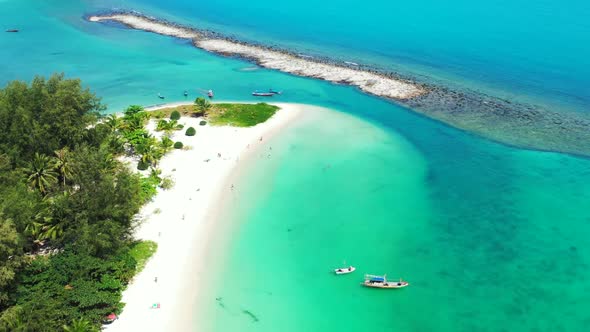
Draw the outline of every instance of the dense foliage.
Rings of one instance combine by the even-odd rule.
[[[196,133],[196,131],[194,127],[190,127],[186,130],[185,135],[188,136],[194,136]]]
[[[174,143],[174,148],[177,149],[182,149],[183,147],[183,143],[179,141],[178,141]]]
[[[96,330],[104,316],[121,310],[121,292],[138,268],[145,263],[145,254],[151,254],[154,250],[139,249],[131,237],[135,216],[141,205],[153,197],[161,180],[158,172],[153,170],[164,153],[172,148],[173,143],[169,138],[160,140],[154,138],[143,128],[149,117],[140,106],[129,106],[123,117],[111,116],[102,119],[99,112],[104,109],[97,97],[87,89],[83,89],[79,80],[66,79],[61,75],[55,75],[48,79],[35,78],[29,85],[20,81],[9,83],[0,94],[0,331],[60,331],[65,326],[70,330]],[[152,174],[143,178],[118,161],[117,155],[136,155],[152,169]]]
[[[203,126],[207,124],[207,122],[203,120],[202,119],[199,123],[200,126]]]

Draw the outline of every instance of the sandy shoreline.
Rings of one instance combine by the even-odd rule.
[[[298,56],[288,52],[244,43],[186,27],[132,13],[120,13],[107,15],[96,15],[88,17],[90,22],[113,21],[121,23],[131,28],[179,38],[191,40],[194,46],[216,54],[241,57],[251,60],[263,67],[277,70],[295,75],[320,79],[332,82],[356,86],[365,92],[379,96],[399,100],[404,100],[424,94],[426,91],[419,85],[364,69],[358,68],[358,63],[346,62],[341,65],[319,61],[312,58]]]
[[[197,134],[192,137],[185,136],[183,130],[174,133],[173,140],[178,140],[192,148],[188,150],[175,150],[166,155],[161,161],[162,176],[171,176],[175,182],[174,188],[166,191],[160,191],[153,201],[145,205],[140,212],[142,222],[134,234],[137,239],[151,240],[158,243],[158,249],[140,274],[136,276],[123,294],[123,301],[126,305],[119,319],[104,329],[108,331],[194,331],[193,319],[200,279],[199,271],[210,240],[209,235],[214,233],[216,216],[233,190],[231,181],[240,171],[241,163],[256,152],[258,146],[296,120],[307,105],[276,103],[282,109],[265,123],[249,128],[199,126],[200,118],[183,117],[179,122],[196,128]],[[151,108],[151,110],[171,106],[167,104]],[[147,126],[151,131],[154,127],[154,120]],[[159,310],[151,307],[159,304]],[[162,133],[153,132],[156,136]]]

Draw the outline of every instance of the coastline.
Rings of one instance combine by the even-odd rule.
[[[194,330],[193,317],[202,274],[207,272],[200,269],[211,241],[217,241],[211,235],[216,234],[216,219],[232,192],[232,181],[240,176],[241,165],[256,152],[262,136],[264,142],[297,120],[306,105],[298,104],[276,103],[281,109],[267,121],[254,127],[242,128],[223,126],[198,126],[200,118],[181,117],[180,123],[197,128],[197,134],[191,137],[185,136],[183,130],[174,133],[173,139],[181,141],[192,148],[185,150],[174,150],[161,160],[162,176],[171,176],[176,184],[167,191],[160,190],[154,200],[143,207],[140,213],[141,223],[135,232],[136,239],[150,240],[158,243],[158,249],[143,269],[133,280],[123,294],[124,309],[119,319],[110,325],[105,326],[105,331],[129,331],[133,330],[152,331],[174,330],[179,331]],[[152,110],[172,106],[166,104],[148,108]],[[152,131],[155,123],[152,119],[147,127]]]
[[[401,74],[383,71],[360,64],[307,56],[286,50],[262,45],[258,43],[249,43],[206,30],[185,26],[132,11],[123,10],[85,16],[87,21],[99,23],[109,21],[115,21],[129,28],[141,30],[191,41],[192,45],[218,55],[237,57],[256,63],[260,66],[299,76],[321,79],[335,83],[354,86],[366,93],[387,99],[408,108],[408,110],[457,128],[506,145],[534,150],[565,153],[590,158],[590,116],[581,113],[545,109],[537,106],[496,97],[476,90],[452,88],[421,79],[405,77]]]

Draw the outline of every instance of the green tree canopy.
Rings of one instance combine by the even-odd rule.
[[[13,81],[0,91],[0,153],[6,153],[16,163],[26,160],[31,160],[35,152],[40,154],[51,155],[55,151],[64,147],[72,148],[85,141],[86,128],[95,121],[100,111],[104,109],[97,97],[87,89],[83,89],[79,79],[65,79],[63,74],[52,75],[48,80],[41,77],[34,78],[30,85],[20,81]]]

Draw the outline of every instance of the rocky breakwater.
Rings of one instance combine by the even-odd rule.
[[[87,20],[94,22],[114,21],[131,28],[173,37],[190,40],[194,46],[219,55],[237,57],[252,61],[263,67],[277,70],[295,75],[321,79],[335,83],[355,86],[364,92],[388,99],[405,106],[414,111],[453,126],[505,144],[532,149],[560,152],[590,157],[590,113],[558,112],[491,96],[479,92],[466,89],[461,90],[402,76],[402,75],[360,65],[320,58],[305,56],[289,51],[241,41],[210,31],[185,26],[151,17],[135,12],[116,12],[104,14],[88,16]]]

